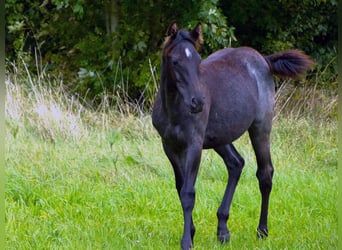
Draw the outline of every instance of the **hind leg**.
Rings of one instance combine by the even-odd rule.
[[[242,171],[244,165],[244,161],[235,148],[232,144],[230,144],[220,147],[214,149],[223,159],[226,165],[229,175],[228,181],[223,199],[219,208],[217,212],[218,222],[218,228],[217,235],[218,239],[222,242],[228,242],[230,239],[230,235],[229,231],[227,227],[227,221],[229,217],[229,213],[232,200],[234,193]]]
[[[272,164],[270,152],[270,139],[271,125],[271,121],[267,124],[263,123],[255,124],[249,129],[249,135],[256,155],[257,165],[257,170],[256,175],[258,179],[259,183],[259,188],[261,193],[262,199],[260,217],[257,233],[258,238],[264,238],[268,236],[268,229],[267,225],[268,215],[269,199],[272,188],[272,181],[274,169]]]

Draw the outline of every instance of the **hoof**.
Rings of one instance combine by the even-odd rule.
[[[218,240],[222,243],[228,243],[230,240],[230,234],[228,233],[226,234],[218,235]]]
[[[268,231],[265,227],[265,229],[262,229],[258,228],[257,231],[257,238],[260,239],[264,239],[268,237]]]

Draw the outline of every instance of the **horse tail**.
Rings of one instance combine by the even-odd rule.
[[[313,60],[310,57],[299,50],[288,50],[286,51],[280,52],[270,55],[264,57],[269,65],[271,73],[280,77],[289,77],[295,79],[300,77],[310,68],[315,64]]]

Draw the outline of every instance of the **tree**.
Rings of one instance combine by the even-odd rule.
[[[149,61],[158,67],[160,60],[160,54],[166,28],[172,20],[176,20],[183,27],[192,27],[196,22],[201,21],[207,36],[201,53],[206,54],[221,47],[228,46],[230,41],[235,39],[233,29],[228,27],[218,6],[218,0],[204,1],[194,1],[129,0],[125,1],[113,0],[92,1],[88,0],[47,0],[42,3],[36,0],[32,2],[8,0],[6,4],[6,18],[8,22],[6,40],[8,45],[14,44],[14,46],[7,46],[7,54],[14,60],[18,55],[34,65],[35,53],[38,53],[46,70],[56,74],[62,72],[68,83],[69,91],[77,91],[82,95],[86,93],[88,97],[92,99],[102,95],[103,91],[114,92],[124,88],[131,98],[141,99],[142,91],[155,86],[146,86],[150,81],[151,76],[149,65]],[[152,98],[152,96],[146,96],[146,90],[143,98]],[[116,76],[120,67],[120,77]]]
[[[152,99],[154,85],[151,80],[150,62],[159,73],[160,55],[166,28],[172,20],[176,20],[180,27],[191,28],[200,20],[204,30],[204,42],[201,53],[203,57],[220,48],[241,45],[249,45],[267,54],[282,49],[296,47],[314,56],[319,65],[324,65],[336,55],[335,47],[337,40],[336,8],[337,4],[335,0],[320,0],[316,1],[302,0],[259,0],[230,1],[216,0],[176,0],[172,1],[152,0],[102,0],[98,1],[82,0],[47,0],[43,2],[36,0],[9,0],[5,2],[6,16],[6,56],[10,61],[20,57],[35,70],[36,59],[49,73],[63,75],[69,91],[76,92],[93,100],[101,96],[104,91],[111,93],[123,91],[134,99]],[[332,68],[332,74],[337,74]]]
[[[337,51],[337,0],[317,0],[313,1],[309,0],[261,0],[227,1],[221,0],[220,5],[224,14],[234,27],[236,28],[235,33],[239,40],[233,45],[238,46],[244,45],[253,47],[265,54],[269,54],[274,52],[291,48],[296,48],[304,51],[315,59],[317,63],[317,71],[319,72],[328,65],[329,77],[336,77],[337,73],[337,63],[336,59]],[[324,82],[332,82],[330,81],[321,81]]]

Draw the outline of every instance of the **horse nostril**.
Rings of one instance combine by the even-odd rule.
[[[191,100],[192,104],[191,102],[191,112],[193,113],[197,113],[202,111],[203,109],[204,102],[202,98],[198,98],[194,97]]]
[[[192,99],[192,103],[196,104],[197,105],[203,105],[204,103],[204,98],[202,97],[198,97],[200,98],[193,97]]]
[[[192,99],[192,103],[193,105],[197,105],[198,102],[196,98],[193,97]]]

